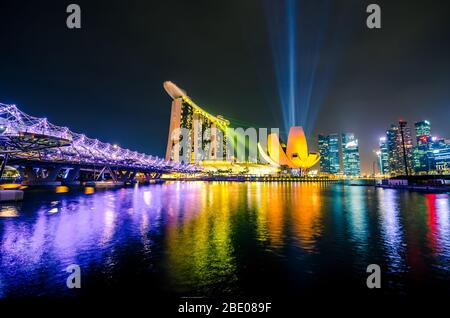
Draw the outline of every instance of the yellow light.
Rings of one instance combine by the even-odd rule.
[[[66,186],[57,186],[55,191],[57,192],[55,193],[67,193],[69,190],[70,189]]]
[[[320,158],[319,154],[315,153],[310,153],[308,150],[306,138],[302,127],[291,127],[289,132],[286,150],[284,150],[277,134],[273,133],[269,134],[268,139],[268,154],[273,161],[280,165],[285,165],[291,168],[295,168],[308,169],[318,163]]]
[[[84,192],[86,194],[93,194],[95,191],[94,187],[85,187]]]
[[[1,183],[0,188],[5,189],[17,189],[21,187],[21,184],[18,184],[12,183],[10,184],[2,184]]]
[[[216,117],[210,114],[205,111],[200,107],[193,102],[188,96],[184,95],[185,96],[182,96],[183,101],[190,105],[197,113],[199,113],[210,120],[212,122],[218,126],[222,131],[226,131],[227,128],[229,124],[229,123],[226,119]]]
[[[16,208],[13,206],[9,207],[7,207],[0,209],[0,217],[16,217],[18,216],[18,212]]]

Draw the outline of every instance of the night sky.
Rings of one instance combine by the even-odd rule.
[[[30,115],[47,118],[52,122],[106,142],[117,143],[126,148],[162,156],[166,146],[171,100],[162,87],[163,80],[171,80],[187,91],[189,96],[211,113],[221,114],[235,122],[258,127],[279,127],[283,125],[268,23],[268,1],[245,0],[199,1],[195,0],[165,1],[10,1],[0,0],[0,102],[13,103]],[[315,146],[317,133],[353,131],[360,140],[363,172],[369,172],[375,159],[372,152],[388,126],[402,117],[410,123],[423,119],[431,120],[434,135],[450,138],[450,42],[449,1],[361,1],[327,1],[328,18],[327,25],[313,26],[321,29],[324,35],[320,55],[321,73],[317,74],[314,93],[320,102],[314,105],[318,115],[311,123],[311,143]],[[66,6],[71,3],[80,4],[82,12],[82,30],[69,30],[66,26]],[[376,3],[382,7],[382,30],[371,30],[366,27],[366,5]],[[315,1],[309,1],[308,9],[313,10]]]

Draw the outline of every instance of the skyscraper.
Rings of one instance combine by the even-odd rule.
[[[339,145],[339,134],[330,134],[328,135],[319,135],[318,140],[319,145],[320,161],[320,169],[322,173],[336,174],[341,172],[340,166]]]
[[[323,135],[319,134],[318,137],[318,143],[320,159],[320,171],[323,173],[330,173],[329,164],[329,152],[328,145],[329,141],[328,136]]]
[[[389,175],[390,171],[389,166],[389,154],[388,149],[387,138],[385,137],[381,137],[379,141],[379,168],[380,174],[385,175]]]
[[[342,133],[342,153],[344,173],[347,176],[360,176],[360,160],[358,140],[356,139],[353,133]]]
[[[429,122],[425,120],[425,121],[416,122],[415,125],[416,141],[416,145],[413,150],[413,164],[414,170],[416,174],[424,174],[428,173],[432,170],[434,170],[433,157],[433,153],[431,147],[432,138],[431,135],[431,127]]]
[[[335,174],[336,174],[341,172],[340,162],[339,147],[339,135],[337,134],[331,134],[327,137],[329,137],[329,147],[330,167],[330,173]]]
[[[415,123],[415,128],[416,138],[419,143],[420,136],[425,136],[430,137],[431,135],[431,126],[429,121],[425,120],[424,121],[420,121]]]
[[[412,144],[411,131],[404,121],[400,121],[398,125],[391,125],[390,129],[387,130],[387,142],[389,158],[389,170],[391,175],[409,175],[412,170]]]
[[[432,154],[431,161],[432,159],[433,170],[438,174],[450,174],[450,140],[440,139],[436,138],[432,138],[431,148]]]
[[[226,137],[225,133],[230,122],[221,116],[214,116],[208,113],[198,106],[187,96],[185,92],[171,82],[167,81],[164,84],[165,91],[173,98],[172,104],[168,140],[166,151],[166,160],[182,161],[186,163],[196,162],[200,160],[209,159],[220,159],[224,157],[226,152]],[[179,145],[183,143],[189,147],[185,149]]]

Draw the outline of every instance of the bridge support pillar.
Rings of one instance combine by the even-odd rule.
[[[117,180],[120,181],[124,182],[129,180],[129,177],[132,172],[133,171],[126,170],[128,171],[123,172],[119,170],[118,172],[117,170]]]
[[[3,175],[3,171],[4,172],[8,159],[9,155],[10,154],[6,153],[5,154],[0,167],[0,179]]]
[[[66,177],[64,181],[69,184],[74,182],[77,177],[79,176],[80,168],[81,167],[70,168],[69,170]]]
[[[25,176],[28,182],[35,182],[37,179],[37,174],[35,170],[34,170],[32,166],[26,166],[25,169]]]
[[[157,179],[161,177],[162,173],[156,172],[153,172],[149,173],[145,173],[145,179],[148,183],[149,182],[152,180]]]
[[[61,170],[61,168],[59,167],[55,167],[47,169],[47,175],[44,179],[45,181],[49,181],[51,182],[56,181],[56,179],[58,175]]]
[[[131,171],[129,175],[128,176],[127,182],[128,181],[132,181],[136,175],[137,173],[137,171]]]

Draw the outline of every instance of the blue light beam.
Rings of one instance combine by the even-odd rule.
[[[288,131],[291,126],[299,125],[304,127],[306,134],[310,134],[313,128],[319,111],[326,95],[329,76],[326,64],[321,59],[321,52],[328,24],[327,20],[329,16],[330,6],[327,0],[320,0],[312,2],[293,0],[269,1],[267,1],[269,34],[272,51],[281,111],[283,118],[284,130]]]

